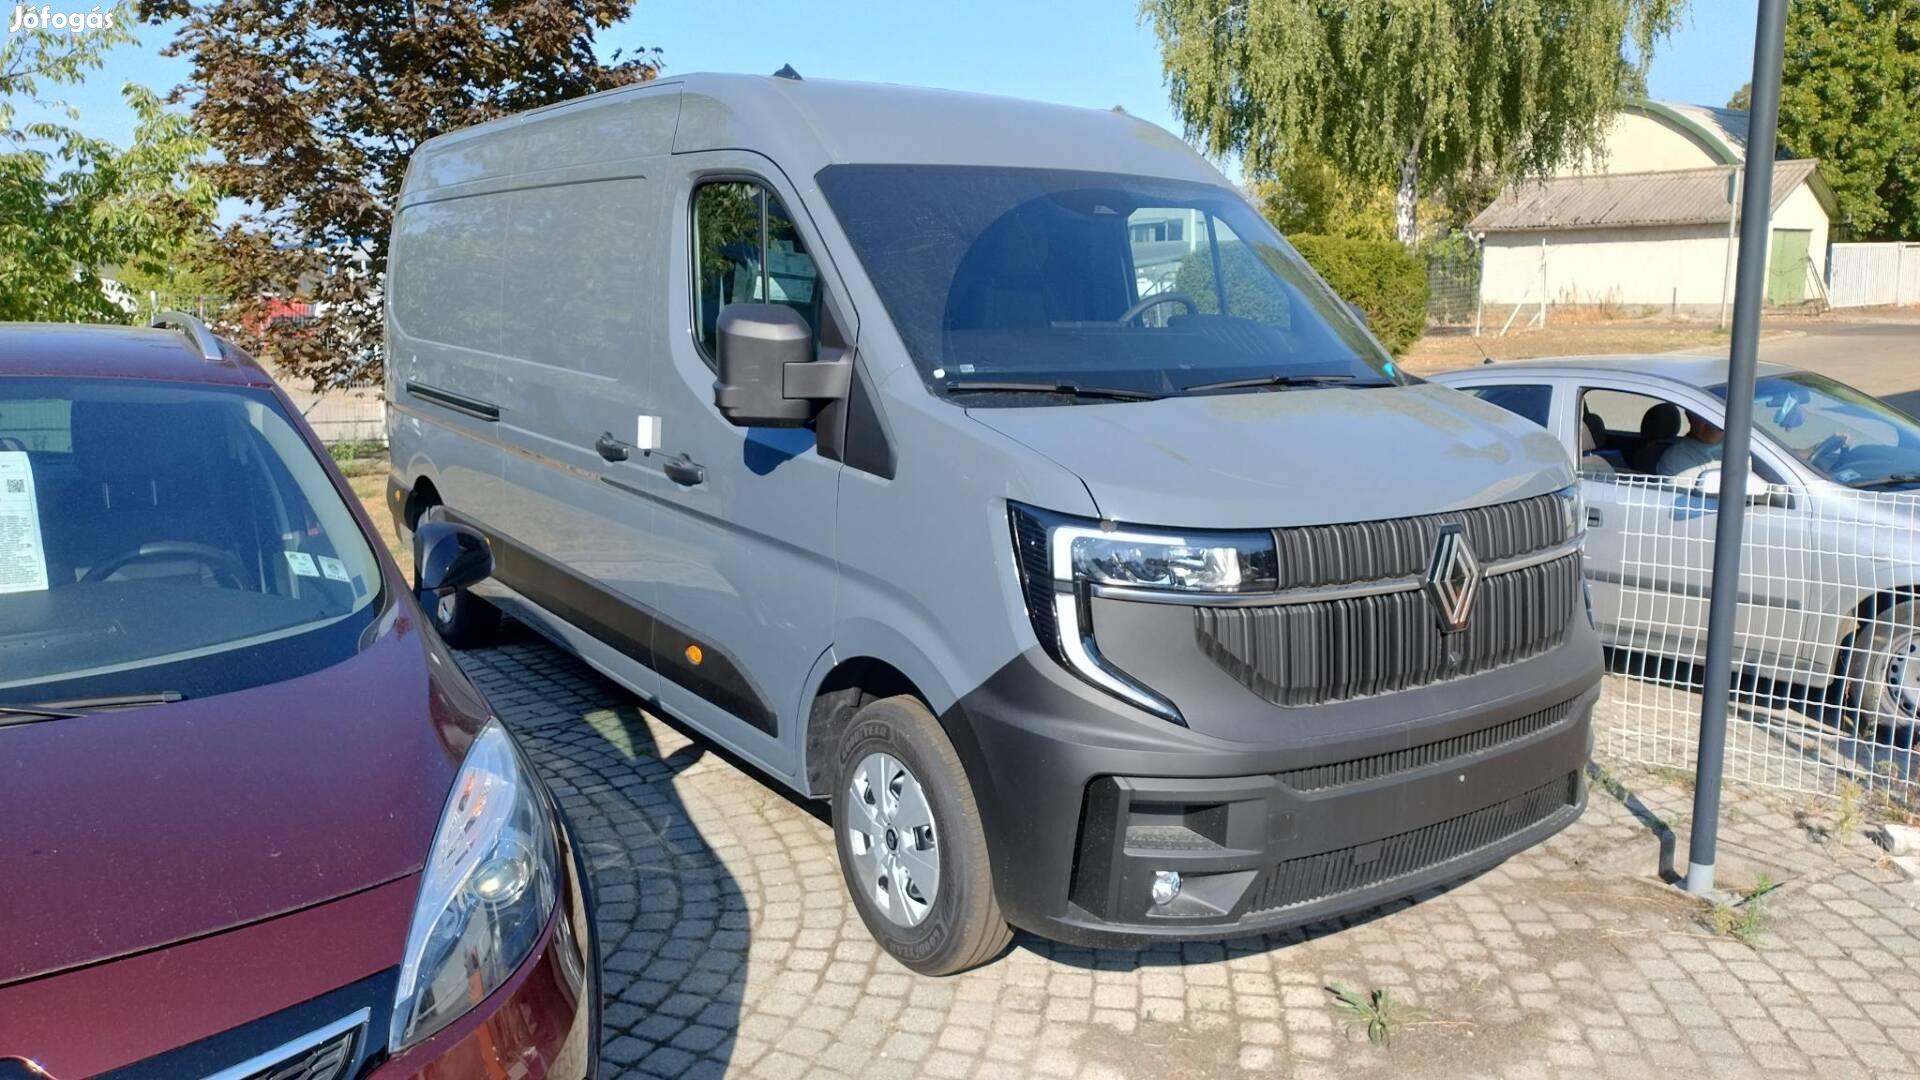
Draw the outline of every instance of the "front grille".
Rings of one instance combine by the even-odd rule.
[[[1277,529],[1274,534],[1279,554],[1280,589],[1293,589],[1353,583],[1422,574],[1427,568],[1442,528],[1459,525],[1483,565],[1541,550],[1570,541],[1577,526],[1569,518],[1565,502],[1556,495],[1550,494],[1497,505],[1391,520]]]
[[[353,1061],[356,1042],[361,1028],[355,1027],[248,1075],[245,1080],[339,1080]]]
[[[1220,667],[1260,697],[1280,706],[1303,706],[1397,692],[1444,680],[1485,672],[1538,655],[1558,645],[1580,600],[1581,559],[1577,553],[1540,565],[1488,576],[1481,584],[1466,629],[1456,633],[1443,632],[1430,598],[1420,589],[1297,604],[1260,607],[1195,607],[1194,615],[1199,648]]]
[[[1257,888],[1250,912],[1267,912],[1322,901],[1403,878],[1490,847],[1567,812],[1578,800],[1578,773],[1570,773],[1547,784],[1490,807],[1373,842],[1280,862]]]
[[[1282,784],[1296,791],[1311,792],[1356,784],[1426,767],[1468,755],[1480,753],[1530,737],[1564,722],[1571,715],[1575,702],[1571,700],[1540,711],[1483,729],[1404,749],[1345,761],[1281,772],[1277,777]]]
[[[1039,641],[1049,653],[1057,653],[1058,633],[1053,600],[1052,575],[1047,548],[1047,528],[1034,514],[1015,507],[1011,515],[1014,540],[1029,615]]]

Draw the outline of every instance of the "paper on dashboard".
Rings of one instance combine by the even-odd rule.
[[[32,468],[28,454],[23,451],[0,451],[0,594],[47,590],[49,583]]]

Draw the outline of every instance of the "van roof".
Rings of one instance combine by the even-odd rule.
[[[223,360],[204,360],[188,338],[178,330],[106,325],[50,323],[0,323],[0,376],[102,377],[268,386],[271,382],[249,356],[226,344]]]
[[[495,178],[661,154],[733,149],[753,151],[773,159],[798,184],[828,165],[847,163],[969,165],[1047,168],[1153,176],[1227,185],[1220,173],[1176,135],[1122,111],[1063,106],[991,95],[874,83],[701,72],[613,89],[435,137],[417,150],[406,182],[410,202],[430,192]]]

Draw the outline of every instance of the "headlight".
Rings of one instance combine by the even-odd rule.
[[[1581,485],[1577,480],[1574,484],[1558,490],[1554,494],[1561,509],[1566,536],[1570,538],[1583,535],[1586,528],[1586,515],[1583,490]]]
[[[1211,593],[1273,590],[1277,583],[1275,549],[1271,533],[1181,536],[1125,530],[1103,530],[1096,526],[1060,525],[1053,531],[1051,567],[1055,579],[1126,587]]]
[[[1041,644],[1058,662],[1089,682],[1171,722],[1185,723],[1175,705],[1101,658],[1091,624],[1089,599],[1095,592],[1216,595],[1273,590],[1277,585],[1277,553],[1271,532],[1172,532],[1114,527],[1010,503],[1010,515],[1029,615]]]
[[[389,1050],[393,1053],[438,1031],[495,991],[530,954],[554,908],[558,878],[553,823],[526,762],[498,720],[489,723],[470,747],[438,825],[404,951],[391,1026]]]

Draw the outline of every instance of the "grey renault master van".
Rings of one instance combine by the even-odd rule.
[[[395,220],[387,303],[393,511],[403,532],[423,519],[461,521],[486,533],[497,559],[494,581],[448,598],[433,615],[450,641],[474,643],[506,608],[671,716],[803,795],[829,800],[843,874],[863,920],[888,951],[919,972],[950,973],[993,958],[1014,926],[1073,943],[1249,935],[1362,909],[1481,871],[1578,817],[1601,654],[1581,583],[1581,512],[1569,457],[1551,436],[1507,412],[1400,372],[1364,327],[1215,170],[1171,134],[1126,115],[939,92],[787,77],[687,76],[604,93],[433,139],[414,154]]]

